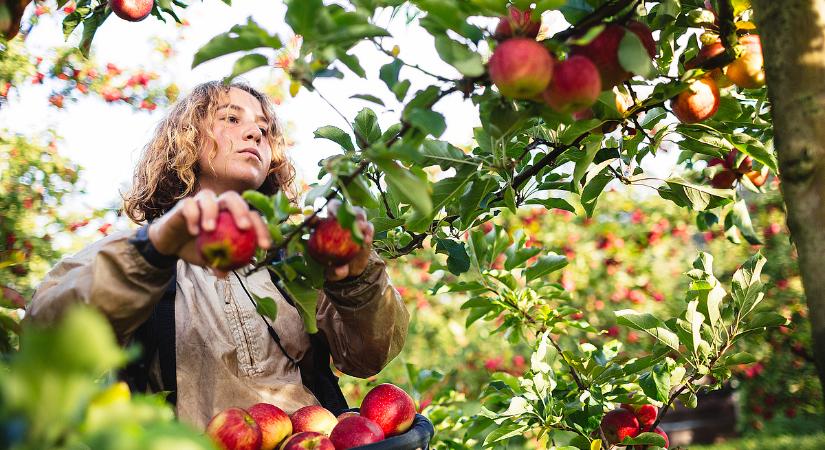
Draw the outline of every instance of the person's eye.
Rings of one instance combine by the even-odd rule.
[[[260,127],[259,129],[262,135],[265,136],[268,134],[268,129]]]
[[[236,116],[232,115],[228,115],[225,120],[226,120],[231,123],[238,123],[238,119]]]

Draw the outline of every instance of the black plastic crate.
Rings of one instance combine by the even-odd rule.
[[[434,434],[434,428],[432,423],[424,416],[417,413],[410,429],[402,434],[390,437],[378,442],[353,448],[359,450],[428,450],[430,441]],[[354,408],[348,411],[358,412],[358,409]]]

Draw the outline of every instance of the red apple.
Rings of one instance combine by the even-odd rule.
[[[740,153],[737,149],[732,149],[726,156],[724,165],[728,168],[735,171],[739,174],[744,174],[750,171],[752,167],[752,158],[749,156],[745,156],[742,158],[740,158]],[[738,159],[740,161],[738,165],[737,164]]]
[[[683,123],[690,124],[703,121],[711,117],[717,112],[720,101],[720,94],[715,82],[709,77],[705,77],[691,83],[687,89],[671,100],[671,107],[675,116]]]
[[[746,175],[754,186],[759,187],[763,185],[766,181],[768,177],[768,171],[762,171],[754,170],[746,173]]]
[[[598,70],[594,64],[586,57],[574,55],[559,63],[555,64],[553,77],[548,87],[543,93],[544,100],[553,110],[563,113],[572,113],[588,107],[595,103],[601,91],[601,82]]]
[[[712,58],[724,52],[725,49],[721,41],[717,40],[708,45],[704,45],[696,56],[685,63],[685,69],[692,69],[700,67]],[[722,69],[717,67],[709,72],[708,75],[713,78],[719,88],[727,87],[733,84],[725,75]]]
[[[336,448],[327,436],[316,432],[307,431],[294,434],[286,440],[280,450],[336,450]]]
[[[260,450],[262,441],[262,434],[259,426],[248,412],[239,408],[229,408],[214,416],[207,425],[206,429],[206,433],[222,450]]]
[[[218,213],[215,228],[211,231],[201,230],[196,241],[196,245],[205,261],[212,267],[226,271],[233,270],[248,265],[251,261],[257,247],[257,234],[251,225],[245,230],[239,229],[235,223],[234,219],[229,211],[223,210]]]
[[[266,403],[258,403],[248,409],[249,413],[260,427],[263,437],[261,450],[273,450],[288,436],[292,434],[292,424],[288,414],[276,406]]]
[[[374,422],[362,416],[352,416],[341,420],[335,427],[330,435],[330,439],[334,445],[336,450],[344,450],[380,441],[384,439],[384,433],[380,427]]]
[[[643,431],[646,431],[655,421],[658,415],[658,410],[655,406],[650,404],[635,405],[623,404],[620,406],[634,413]]]
[[[140,21],[144,19],[151,13],[154,2],[153,0],[109,0],[109,6],[116,15],[122,19],[133,22]]]
[[[397,435],[406,432],[412,425],[416,412],[414,401],[404,390],[392,384],[386,383],[375,387],[364,397],[360,409],[360,414],[378,424],[386,437]]]
[[[737,177],[735,173],[729,170],[722,170],[714,175],[711,180],[711,184],[714,188],[721,189],[730,189],[733,185],[737,179]]]
[[[541,44],[532,39],[522,38],[514,38],[505,41],[497,46],[488,63],[489,76],[503,96],[518,99],[532,99],[541,93],[550,83],[553,73],[553,61],[547,49]]]
[[[533,9],[522,11],[512,6],[508,8],[508,16],[501,18],[497,26],[494,34],[494,38],[501,41],[517,36],[522,36],[532,38],[536,38],[541,28],[541,22],[532,20]]]
[[[739,44],[743,46],[744,50],[741,56],[728,65],[725,70],[726,76],[736,85],[743,88],[758,88],[765,85],[765,73],[763,67],[763,57],[761,47],[761,41],[758,35],[747,35],[739,38]]]
[[[669,439],[667,435],[661,428],[657,426],[654,430],[654,432],[660,435],[664,438],[665,442],[664,448],[669,448]],[[651,446],[642,445],[638,445],[633,447],[633,450],[645,450],[651,447]]]
[[[572,54],[588,57],[598,68],[601,78],[602,89],[609,89],[630,78],[632,74],[620,65],[618,53],[620,43],[626,31],[630,30],[639,37],[651,58],[655,56],[656,45],[650,29],[640,22],[631,20],[624,26],[613,24],[607,26],[599,35],[584,46],[573,46],[571,50]]]
[[[361,250],[361,246],[354,241],[350,230],[342,228],[336,217],[330,216],[319,220],[315,225],[307,245],[307,250],[312,257],[319,262],[325,265],[331,265],[340,266],[346,264],[354,258]]]
[[[602,419],[601,424],[601,428],[606,438],[610,444],[616,444],[620,442],[626,437],[636,437],[640,432],[640,428],[638,420],[632,412],[623,408],[618,408],[607,413]]]
[[[309,405],[301,408],[294,412],[290,417],[292,424],[292,432],[297,434],[301,432],[310,431],[323,434],[327,437],[338,422],[337,418],[331,412],[319,405]]]

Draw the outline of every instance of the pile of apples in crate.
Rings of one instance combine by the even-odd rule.
[[[328,450],[344,450],[380,441],[405,432],[411,428],[416,412],[414,401],[404,390],[392,384],[380,384],[369,391],[363,400],[359,412],[347,411],[336,417],[333,413],[319,405],[312,405],[301,408],[289,415],[273,404],[258,403],[245,410],[240,408],[229,408],[213,417],[207,426],[206,433],[222,450],[301,450],[305,449]]]

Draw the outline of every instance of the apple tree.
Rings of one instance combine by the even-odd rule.
[[[644,351],[627,356],[618,341],[603,343],[573,339],[570,329],[599,334],[570,302],[571,292],[547,278],[567,266],[568,258],[555,250],[526,246],[529,235],[514,235],[499,226],[483,227],[492,217],[530,205],[590,217],[599,214],[600,200],[608,185],[647,190],[691,212],[699,228],[724,234],[733,244],[761,244],[748,210],[754,198],[777,186],[766,181],[781,174],[777,158],[790,168],[792,189],[801,189],[799,205],[817,197],[814,150],[788,137],[792,150],[785,156],[774,148],[773,103],[799,98],[765,88],[759,8],[754,11],[748,1],[529,0],[354,0],[329,4],[320,0],[287,0],[286,22],[302,40],[299,54],[287,64],[292,93],[377,73],[386,90],[382,95],[400,112],[396,123],[381,129],[376,111],[390,103],[370,92],[355,97],[374,104],[348,119],[349,130],[329,125],[315,130],[316,137],[337,143],[342,152],[321,162],[320,181],[306,196],[305,204],[319,209],[296,219],[294,206],[283,193],[268,198],[250,191],[245,198],[266,216],[276,247],[256,267],[274,271],[301,307],[307,329],[314,330],[315,293],[323,281],[323,265],[305,256],[306,238],[321,208],[334,197],[345,200],[337,219],[359,239],[351,206],[365,207],[376,230],[375,248],[387,258],[396,258],[429,247],[446,257],[443,270],[455,277],[433,288],[467,295],[468,322],[500,320],[499,331],[511,344],[527,343],[533,348],[529,370],[521,376],[494,376],[479,411],[461,421],[459,438],[441,443],[448,448],[491,446],[528,435],[545,445],[561,448],[608,448],[616,444],[667,445],[655,426],[676,400],[695,406],[698,391],[717,388],[731,376],[731,367],[753,360],[740,344],[786,322],[786,317],[761,307],[764,296],[761,274],[767,260],[758,253],[745,260],[727,284],[717,279],[711,254],[701,253],[685,265],[689,282],[675,314],[665,316],[625,309],[614,311],[617,324],[650,336],[656,343]],[[271,64],[271,50],[282,50],[287,38],[272,34],[251,18],[214,38],[196,53],[193,65],[228,55],[238,55],[230,79]],[[813,206],[795,209],[796,198],[787,197],[792,229],[800,247],[814,335],[820,336],[823,324],[816,287],[816,243],[821,241]],[[432,37],[434,54],[455,69],[442,75],[406,61],[389,28],[405,16]],[[786,66],[802,59],[776,57],[792,16],[785,22],[767,23],[766,44],[768,80],[780,79],[780,90],[815,85],[807,72]],[[469,148],[443,140],[447,119],[433,108],[450,95],[475,105],[481,126],[471,130],[473,142]],[[82,53],[87,53],[96,27],[121,6],[85,0],[63,21],[67,34],[83,23]],[[656,406],[658,415],[624,436],[606,412],[621,404]],[[366,43],[387,59],[381,67],[364,67],[353,48]],[[666,179],[654,175],[648,168],[674,146],[679,150]],[[157,1],[149,11],[159,18],[177,18],[174,9],[186,3]],[[806,125],[817,116],[794,110],[805,117],[791,123],[776,121],[781,132]],[[433,82],[414,91],[408,75],[416,70]],[[808,44],[823,34],[808,11]],[[567,25],[550,30],[551,17]],[[807,97],[816,112],[815,90]],[[138,21],[147,11],[126,16]]]

